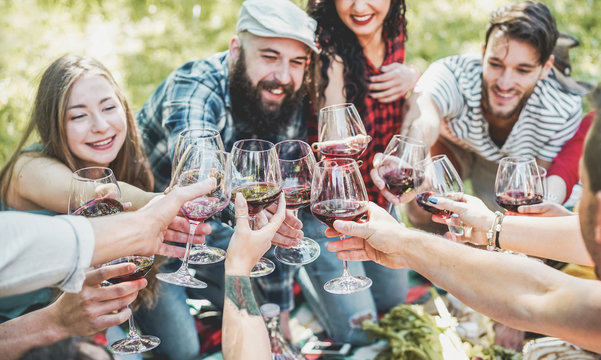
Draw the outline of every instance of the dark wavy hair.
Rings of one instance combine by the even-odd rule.
[[[334,0],[309,0],[307,12],[318,22],[317,40],[322,52],[318,56],[318,61],[311,61],[311,72],[314,76],[310,77],[308,86],[312,100],[323,98],[325,94],[325,90],[329,83],[327,71],[334,56],[338,56],[342,59],[344,67],[344,92],[347,101],[355,104],[360,112],[363,110],[368,89],[366,74],[366,58],[356,36],[342,21],[338,15],[335,7]],[[406,7],[405,0],[390,0],[390,7],[383,24],[383,37],[385,41],[392,40],[402,34],[407,40],[406,29],[407,23],[405,16]]]
[[[539,56],[539,64],[542,65],[548,60],[555,46],[559,33],[555,20],[548,7],[542,3],[530,1],[522,1],[524,2],[514,3],[500,8],[492,13],[489,24],[486,31],[485,45],[487,45],[491,34],[496,29],[498,29],[511,39],[516,39],[527,42],[535,48]]]
[[[595,106],[596,114],[584,145],[583,158],[583,163],[587,173],[589,181],[588,182],[589,189],[594,193],[601,191],[601,162],[599,156],[601,153],[601,82],[589,96]]]

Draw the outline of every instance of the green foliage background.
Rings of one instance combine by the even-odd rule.
[[[187,61],[205,57],[227,48],[229,40],[234,33],[237,14],[241,0],[0,0],[0,108],[0,165],[4,163],[14,150],[27,121],[30,108],[41,73],[56,58],[66,53],[81,53],[95,57],[109,68],[127,95],[134,111],[140,108],[156,87],[171,71]],[[507,2],[498,0],[454,0],[446,1],[424,0],[417,1],[407,0],[409,36],[407,47],[407,62],[415,64],[423,71],[432,60],[452,54],[480,51],[486,23],[491,10]],[[577,37],[581,42],[581,46],[572,50],[571,55],[575,78],[595,83],[601,81],[601,68],[596,60],[601,54],[599,43],[601,39],[601,0],[554,0],[546,2],[556,16],[560,29]],[[295,0],[302,8],[307,0]]]

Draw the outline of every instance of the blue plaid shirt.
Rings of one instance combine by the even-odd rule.
[[[229,87],[228,51],[224,51],[206,59],[189,62],[172,72],[147,101],[137,115],[137,121],[155,180],[155,191],[163,191],[169,184],[171,172],[171,160],[178,134],[184,130],[192,128],[211,128],[220,132],[226,151],[230,151],[234,142],[241,139],[234,124],[245,119],[233,119]],[[276,272],[260,280],[261,286],[268,300],[279,304],[283,312],[293,308],[292,284],[292,272],[296,269],[278,262]],[[283,127],[281,133],[273,133],[265,128],[265,133],[255,134],[254,138],[260,138],[274,143],[288,139],[306,139],[307,133],[304,118],[308,111],[308,106],[302,106],[291,118],[287,127]]]

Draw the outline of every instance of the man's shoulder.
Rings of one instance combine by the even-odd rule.
[[[457,76],[467,76],[471,77],[475,74],[480,76],[482,69],[481,57],[474,55],[470,55],[466,54],[464,55],[455,55],[446,57],[439,60],[437,62],[445,66]]]
[[[201,59],[188,62],[172,72],[168,77],[173,81],[180,81],[182,80],[202,83],[211,82],[220,82],[223,80],[227,79],[228,74],[227,61],[227,51],[218,53],[206,59]]]
[[[582,105],[582,96],[567,91],[555,77],[552,71],[547,77],[539,81],[535,89],[534,94],[538,100],[538,103],[543,107],[549,109],[554,109],[559,112],[571,114],[578,113],[581,111]]]

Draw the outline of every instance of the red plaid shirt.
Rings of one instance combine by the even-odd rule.
[[[373,182],[369,174],[371,168],[374,155],[378,152],[383,152],[393,136],[400,132],[402,120],[402,112],[403,104],[405,99],[403,98],[391,103],[381,103],[367,95],[365,102],[365,109],[357,109],[361,114],[364,125],[368,135],[373,137],[361,159],[365,162],[361,167],[361,171],[367,190],[370,200],[383,207],[386,207],[387,202]],[[387,43],[387,51],[382,65],[387,65],[395,62],[403,63],[405,58],[405,52],[403,34]],[[307,121],[308,133],[308,139],[310,143],[317,142],[317,131],[318,125],[316,116],[313,117]],[[367,77],[379,74],[381,72],[367,59]]]

